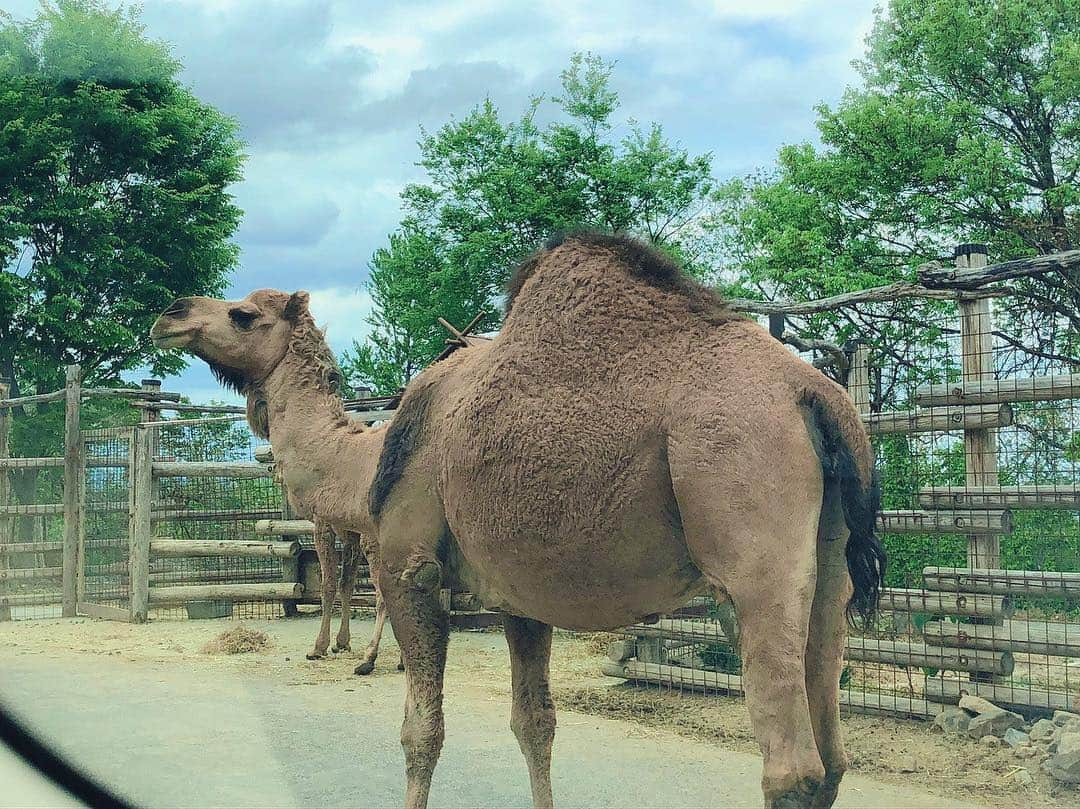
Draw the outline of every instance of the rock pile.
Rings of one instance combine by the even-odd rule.
[[[1064,711],[1055,711],[1052,719],[1040,719],[1028,725],[1023,717],[976,696],[964,695],[957,706],[945,706],[934,720],[935,727],[946,734],[968,737],[990,747],[1009,747],[1018,758],[1034,760],[1055,781],[1071,784],[1080,784],[1080,714]]]

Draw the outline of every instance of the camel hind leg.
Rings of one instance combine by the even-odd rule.
[[[555,710],[549,688],[549,666],[552,632],[551,626],[529,619],[504,614],[503,621],[511,660],[513,701],[511,719],[511,725],[526,761],[529,770],[534,809],[550,809],[553,805],[550,771],[552,747],[554,739],[556,722]]]
[[[730,598],[738,620],[745,692],[753,729],[764,758],[762,785],[767,809],[810,809],[826,775],[815,738],[808,695],[806,655],[811,611],[816,587],[816,542],[822,490],[822,470],[800,420],[796,423],[803,433],[784,434],[782,427],[767,438],[755,464],[755,446],[735,452],[711,446],[708,434],[700,431],[672,437],[668,447],[672,484],[690,556],[719,596]]]
[[[813,809],[829,809],[835,801],[847,763],[841,732],[839,708],[839,683],[843,667],[843,655],[847,628],[846,607],[853,590],[848,572],[845,551],[849,534],[840,504],[838,486],[827,486],[825,494],[819,531],[817,577],[807,650],[807,668],[806,683],[811,716],[818,750],[825,768],[825,778],[814,798]]]
[[[375,591],[376,601],[376,613],[374,630],[365,652],[364,658],[354,671],[356,675],[368,675],[374,670],[385,622],[386,614],[385,605],[380,590],[376,587]]]

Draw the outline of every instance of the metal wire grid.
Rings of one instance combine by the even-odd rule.
[[[156,536],[180,539],[250,540],[257,538],[254,529],[255,520],[281,517],[282,501],[280,486],[270,478],[238,479],[223,477],[169,477],[155,481],[155,512],[162,516],[157,522]],[[243,421],[227,421],[193,424],[179,419],[159,422],[153,429],[157,432],[156,459],[166,461],[251,461],[257,441]],[[234,584],[281,581],[283,563],[278,559],[226,557],[192,557],[188,558],[151,558],[150,587],[222,583]],[[272,618],[281,614],[281,605],[271,602],[234,604],[215,604],[216,614],[252,618]],[[191,614],[186,608],[159,608],[151,611],[154,618],[180,618]]]
[[[129,469],[132,429],[113,429],[83,431],[85,465],[83,499],[82,579],[81,600],[95,604],[125,609],[130,606],[129,537]]]
[[[6,546],[0,552],[0,610],[5,618],[13,620],[52,617],[60,615],[63,525],[62,514],[27,514],[0,518],[0,545]],[[29,487],[33,493],[29,502],[40,505],[57,504],[63,502],[63,469],[54,468],[0,470],[0,474],[9,475],[13,484],[18,476],[21,489]],[[10,485],[7,505],[14,505],[19,502],[15,496],[16,486]],[[23,544],[27,550],[17,550]]]

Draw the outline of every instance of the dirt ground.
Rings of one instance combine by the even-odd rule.
[[[220,633],[235,627],[235,621],[160,621],[141,627],[88,619],[26,621],[0,624],[0,700],[13,705],[34,724],[36,702],[42,708],[41,728],[58,733],[74,745],[66,724],[75,695],[63,693],[63,684],[83,690],[82,701],[93,698],[93,689],[116,686],[121,699],[143,681],[150,690],[206,685],[190,699],[193,716],[206,689],[222,689],[222,699],[254,694],[260,700],[288,700],[303,692],[303,711],[333,713],[340,699],[358,701],[347,709],[374,726],[385,719],[387,738],[392,740],[401,712],[402,675],[395,670],[397,652],[389,632],[374,674],[367,679],[350,675],[370,630],[370,621],[354,620],[354,651],[323,661],[304,660],[318,625],[312,618],[245,622],[270,639],[265,649],[247,654],[209,654],[202,650]],[[675,769],[715,758],[717,766],[739,765],[738,773],[718,773],[721,783],[737,784],[738,805],[759,805],[755,775],[746,768],[760,769],[745,707],[739,701],[621,684],[599,674],[604,639],[557,633],[551,668],[561,730],[556,743],[556,778],[583,779],[580,794],[587,794],[591,772],[613,756],[633,763],[635,755],[646,756],[635,773],[648,783],[685,780],[680,789],[693,789],[694,774],[678,779]],[[849,716],[843,724],[855,775],[844,783],[847,805],[1062,807],[1079,803],[1077,792],[1054,795],[1035,764],[969,741],[935,735],[929,723]],[[444,760],[455,746],[453,715],[503,714],[509,700],[509,675],[505,645],[498,633],[454,633],[447,676],[448,740]],[[520,757],[501,716],[465,740],[466,744],[497,744],[499,755],[508,754],[508,771]],[[386,790],[399,789],[400,749],[391,742],[378,751],[386,756]],[[318,720],[314,724],[297,718],[296,739],[319,746]],[[560,752],[579,743],[587,751],[599,745],[593,765],[587,752],[581,761]],[[1019,786],[1016,773],[1026,766],[1036,780],[1032,786]],[[510,785],[486,784],[494,802]],[[656,773],[648,773],[647,756],[660,755]],[[681,796],[679,806],[694,806],[694,792]],[[216,708],[208,695],[206,709],[212,718]]]

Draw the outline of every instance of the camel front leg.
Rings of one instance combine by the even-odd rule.
[[[556,716],[549,685],[549,666],[552,632],[552,626],[528,619],[504,615],[503,622],[511,659],[513,700],[511,719],[511,726],[524,756],[529,770],[534,809],[552,809],[553,805],[550,771],[552,750],[556,724]]]
[[[376,610],[375,625],[371,639],[365,651],[364,658],[354,671],[356,675],[366,675],[372,673],[376,661],[386,618],[386,610],[380,590],[376,587],[375,593],[376,597]]]
[[[358,537],[355,533],[340,532],[343,542],[343,548],[341,556],[341,573],[339,589],[339,594],[341,607],[341,621],[333,652],[338,652],[351,650],[350,640],[351,600],[356,584],[357,576],[361,555]]]
[[[320,628],[313,651],[306,656],[308,660],[320,659],[326,656],[329,645],[333,607],[336,595],[338,556],[335,546],[334,535],[328,523],[314,515],[314,543],[321,570],[321,598],[322,610]]]
[[[401,742],[405,754],[407,783],[405,809],[426,809],[432,775],[440,754],[444,738],[444,721],[442,707],[443,680],[449,631],[449,617],[438,601],[439,583],[438,564],[428,561],[436,571],[430,576],[417,576],[416,581],[424,581],[426,586],[421,587],[393,575],[378,576],[376,584],[385,600],[385,605],[406,664],[406,695],[405,716],[401,733]]]

